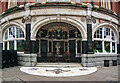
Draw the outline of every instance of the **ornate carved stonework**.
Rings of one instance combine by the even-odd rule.
[[[22,23],[30,23],[31,21],[31,16],[29,14],[28,16],[24,16],[22,20]]]
[[[87,10],[87,14],[86,19],[87,17],[87,23],[90,24],[92,23],[92,5],[90,4],[86,5],[88,6]]]
[[[67,70],[59,69],[56,69],[52,70],[47,70],[45,71],[49,71],[53,73],[58,74],[71,71],[72,70]]]
[[[31,21],[31,15],[30,4],[26,4],[25,6],[25,10],[26,14],[27,15],[23,16],[22,23],[30,23]]]
[[[86,18],[85,17],[81,17],[81,21],[84,22],[85,22]]]
[[[35,18],[34,16],[32,19],[32,22],[36,22],[37,20],[36,16]]]

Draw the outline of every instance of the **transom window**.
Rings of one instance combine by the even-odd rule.
[[[109,27],[108,26],[104,26],[99,28],[95,31],[94,36],[94,44],[95,42],[94,48],[94,52],[97,53],[117,53],[117,42],[114,31]]]
[[[24,51],[24,33],[21,28],[20,30],[20,27],[16,26],[15,26],[11,26],[7,28],[4,34],[3,41],[3,50],[16,50],[20,52]]]

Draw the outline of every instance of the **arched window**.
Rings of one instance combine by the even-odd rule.
[[[7,28],[4,34],[3,41],[3,50],[16,50],[20,52],[23,52],[24,50],[24,33],[21,28],[20,30],[20,27],[16,26],[9,26],[11,27]]]
[[[108,26],[104,26],[99,28],[95,31],[94,36],[94,44],[95,42],[94,48],[94,52],[97,53],[117,53],[117,39],[116,39],[114,31],[109,27]]]

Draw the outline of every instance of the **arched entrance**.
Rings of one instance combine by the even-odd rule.
[[[81,39],[82,39],[80,31],[74,26],[70,24],[62,22],[51,22],[53,23],[48,23],[48,24],[41,27],[40,28],[37,33],[36,37],[37,41],[37,50],[38,56],[37,61],[40,62],[47,62],[45,61],[54,62],[80,62],[81,60],[80,61],[81,52],[82,48],[81,50]]]

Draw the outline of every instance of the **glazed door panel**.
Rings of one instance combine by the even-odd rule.
[[[41,40],[41,57],[47,57],[47,40]]]
[[[69,50],[72,56],[73,54],[75,56],[76,49],[75,40],[70,40],[69,43]]]

